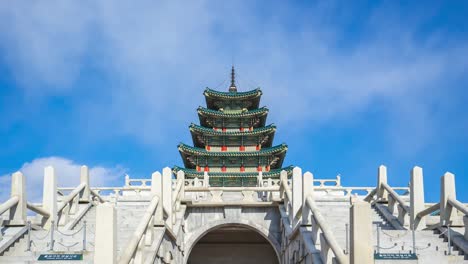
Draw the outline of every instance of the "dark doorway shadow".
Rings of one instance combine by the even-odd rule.
[[[197,242],[192,250],[188,259],[188,264],[235,264],[278,264],[277,256],[272,246],[263,236],[252,230],[238,226],[223,226],[223,227],[210,231]]]

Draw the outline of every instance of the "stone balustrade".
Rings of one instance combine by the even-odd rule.
[[[87,203],[91,201],[92,197],[97,197],[98,200],[103,200],[96,193],[92,194],[89,184],[89,172],[86,166],[81,166],[80,183],[77,187],[68,188],[58,196],[57,182],[54,168],[50,166],[44,168],[43,200],[41,204],[34,204],[27,201],[26,185],[26,181],[24,176],[21,172],[17,172],[12,175],[11,188],[12,192],[10,198],[4,203],[0,205],[0,216],[7,211],[10,212],[7,220],[2,222],[7,226],[25,226],[28,220],[27,215],[27,208],[41,217],[39,222],[34,222],[35,225],[38,225],[46,229],[50,229],[52,221],[56,225],[64,226],[77,217],[78,213],[78,203]]]
[[[143,258],[142,252],[137,250],[140,243],[146,236],[152,236],[152,231],[153,225],[151,220],[154,219],[157,206],[159,202],[159,197],[156,195],[154,195],[141,221],[138,225],[126,248],[121,256],[120,255],[119,263],[124,264],[130,263],[133,258],[136,263],[141,263]],[[100,258],[95,257],[95,263],[102,263]],[[144,240],[146,241],[152,242],[152,238],[149,238]],[[104,236],[106,234],[98,234]]]
[[[302,176],[302,170],[296,166],[293,171],[291,186],[287,183],[287,177],[286,173],[282,173],[280,177],[281,186],[280,187],[280,196],[283,200],[282,214],[285,215],[284,220],[284,224],[287,228],[286,236],[291,237],[294,233],[299,232],[304,236],[303,240],[311,256],[314,255],[316,246],[313,241],[319,241],[320,250],[320,262],[326,263],[330,263],[334,262],[344,264],[350,261],[336,241],[331,230],[315,204],[314,197],[313,175],[309,171]]]
[[[26,226],[28,209],[41,216],[38,223],[43,229],[58,228],[66,228],[77,222],[85,213],[79,206],[85,204],[92,206],[99,202],[107,204],[98,207],[96,219],[96,242],[94,259],[96,263],[132,263],[153,262],[161,244],[161,237],[155,238],[155,230],[166,235],[181,252],[184,250],[184,215],[187,207],[227,207],[229,214],[244,206],[253,207],[272,207],[279,208],[285,241],[300,239],[311,256],[325,263],[364,263],[372,258],[373,246],[369,237],[372,232],[370,205],[376,205],[377,210],[388,212],[384,217],[389,218],[394,217],[402,229],[447,228],[456,225],[465,225],[464,237],[468,240],[468,208],[456,198],[455,185],[455,175],[446,172],[441,178],[441,194],[439,203],[427,204],[424,200],[423,172],[421,167],[414,167],[410,172],[410,187],[391,187],[387,181],[387,169],[383,165],[378,168],[376,187],[342,187],[340,176],[335,179],[315,179],[310,172],[302,173],[301,168],[294,168],[292,177],[288,180],[286,171],[281,172],[279,179],[263,178],[261,171],[257,177],[257,186],[249,187],[213,187],[209,185],[210,174],[206,172],[202,178],[186,179],[182,170],[174,177],[170,168],[164,168],[162,174],[158,172],[153,173],[151,179],[131,179],[126,175],[124,187],[90,187],[89,182],[89,172],[87,167],[83,166],[80,173],[80,184],[75,187],[65,187],[57,188],[55,171],[51,166],[44,169],[44,192],[42,203],[34,204],[27,201],[24,176],[19,172],[12,174],[12,190],[10,198],[0,206],[0,216],[7,217],[2,223],[8,226]],[[115,241],[108,242],[106,238],[112,232],[111,238],[115,240],[115,220],[117,216],[114,207],[120,201],[147,201],[148,207],[123,253],[117,257]],[[351,203],[349,225],[351,251],[345,253],[335,240],[334,234],[317,206],[317,201],[328,201],[349,199]],[[438,226],[429,226],[426,222],[427,216],[439,212]],[[171,253],[159,257],[170,262],[172,258]],[[110,262],[106,261],[107,256],[111,256]],[[285,253],[284,258],[288,259],[289,255]]]
[[[447,171],[441,178],[441,186],[440,201],[437,203],[425,203],[424,196],[423,169],[417,166],[411,169],[409,189],[405,194],[409,194],[409,202],[396,192],[397,188],[391,187],[387,184],[387,168],[383,165],[379,167],[377,177],[377,187],[366,196],[365,200],[370,202],[373,201],[379,203],[377,209],[381,210],[383,204],[387,204],[385,208],[390,214],[386,214],[386,211],[381,211],[388,221],[392,222],[391,216],[395,214],[402,229],[421,230],[428,227],[432,229],[440,228],[441,232],[443,232],[452,225],[459,226],[464,226],[465,230],[464,235],[466,240],[468,240],[468,209],[466,205],[456,199],[455,175]],[[439,223],[435,225],[428,226],[425,221],[427,216],[438,213]],[[459,248],[465,251],[466,247],[464,242],[460,242]],[[399,209],[395,213],[395,207]],[[447,237],[447,231],[443,234]]]
[[[183,249],[183,218],[177,218],[177,212],[183,210],[181,203],[185,194],[185,176],[181,170],[177,175],[175,181],[172,181],[172,173],[170,168],[164,168],[162,173],[156,172],[152,174],[150,192],[150,202],[142,218],[123,253],[117,257],[119,263],[153,263],[155,259],[161,243],[161,237],[155,238],[156,230],[163,234],[168,232],[178,247]],[[109,260],[106,255],[116,256],[116,250],[115,246],[104,247],[100,248],[96,247],[96,252],[94,260],[95,263],[115,263],[115,259]],[[115,188],[111,188],[115,193],[132,190],[136,191],[147,190],[146,186],[133,186],[127,183],[132,181],[126,178],[126,185],[123,189]],[[114,218],[112,210],[105,214],[97,214],[97,223],[105,222],[106,217]],[[108,234],[98,231],[96,238],[97,241],[104,240]],[[163,256],[164,263],[169,263],[172,255],[171,254]],[[181,216],[185,215],[182,211]],[[111,245],[115,244],[115,240],[112,244]]]
[[[44,168],[43,196],[42,203],[38,204],[27,201],[26,180],[24,176],[21,172],[17,172],[12,175],[10,198],[4,203],[0,205],[0,216],[8,214],[5,220],[0,221],[0,227],[22,227],[17,233],[6,241],[2,241],[2,245],[0,248],[0,255],[21,236],[25,233],[30,232],[32,224],[36,228],[41,228],[47,230],[52,234],[50,245],[50,250],[54,250],[53,246],[55,241],[53,234],[56,232],[66,231],[72,229],[86,213],[92,205],[93,198],[103,203],[103,199],[96,193],[91,191],[89,183],[89,169],[85,166],[81,167],[80,178],[80,183],[77,187],[71,188],[63,193],[57,191],[57,183],[55,171],[53,167],[49,166]],[[28,209],[37,215],[35,215],[27,212]]]
[[[341,176],[337,175],[335,179],[314,179],[314,186],[323,187],[341,187]],[[151,185],[151,179],[143,179],[131,178],[127,175],[125,175],[125,187],[146,187]],[[269,178],[265,179],[261,178],[259,185],[264,186],[279,186],[281,180],[277,179],[273,179]],[[195,181],[206,180],[205,178],[195,178],[193,179],[185,179],[185,186],[195,186]],[[208,178],[210,174],[206,172],[205,175],[208,174]],[[262,172],[259,172],[259,175],[262,175]],[[288,184],[290,184],[290,180],[288,180]],[[369,187],[369,189],[373,189],[373,187]],[[367,188],[366,186],[361,188]],[[261,176],[256,178],[260,178]]]

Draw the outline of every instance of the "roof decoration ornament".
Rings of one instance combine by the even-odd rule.
[[[235,69],[233,64],[231,72],[231,86],[229,88],[229,92],[237,92],[237,88],[235,84]]]

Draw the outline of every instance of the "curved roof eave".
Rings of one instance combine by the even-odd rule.
[[[208,88],[206,88],[203,94],[208,97],[220,98],[229,99],[246,99],[259,97],[263,94],[260,88],[244,92],[223,92],[215,90]]]
[[[283,144],[268,148],[264,148],[258,151],[232,152],[218,152],[208,151],[204,149],[200,148],[192,147],[188,145],[181,143],[178,147],[179,151],[183,153],[193,154],[197,154],[207,156],[213,156],[236,157],[252,157],[266,155],[277,154],[281,154],[287,151],[287,145]]]
[[[264,115],[268,114],[268,108],[264,107],[259,108],[257,109],[244,112],[232,113],[225,113],[221,111],[214,110],[206,108],[200,106],[197,110],[198,114],[204,116],[202,115],[215,116],[228,118],[237,117],[247,117],[251,116]]]

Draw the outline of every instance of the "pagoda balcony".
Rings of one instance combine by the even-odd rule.
[[[214,128],[209,128],[207,129],[213,130],[219,132],[225,132],[229,133],[240,132],[250,132],[254,130],[254,128],[252,127],[245,127],[229,128],[213,127]]]
[[[205,150],[213,152],[249,152],[258,151],[262,149],[261,146],[257,145],[253,146],[241,146],[235,145],[237,146],[202,146],[206,149]]]
[[[259,173],[256,169],[243,172],[231,171],[224,172],[218,171],[211,171],[207,172],[210,178],[213,177],[225,177],[232,178],[253,177],[257,177]],[[274,179],[278,179],[281,171],[283,170],[287,172],[289,179],[292,174],[293,166],[288,166],[288,167],[276,169],[273,169],[269,171],[263,171],[261,176],[265,179],[271,178]],[[184,171],[186,178],[203,178],[205,171],[198,171],[194,169],[181,168],[181,167],[176,166],[172,169],[175,175],[180,170]]]
[[[208,167],[208,169],[205,168],[207,167],[199,166],[194,169],[199,172],[204,172],[206,171],[211,173],[215,172],[216,173],[234,173],[232,172],[239,173],[243,173],[243,172],[247,173],[251,173],[255,172],[257,173],[261,171],[266,172],[270,171],[270,167],[268,166],[247,167],[225,167],[227,166],[221,167]]]

